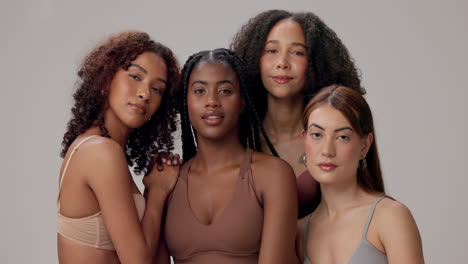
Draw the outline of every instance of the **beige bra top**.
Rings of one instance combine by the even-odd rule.
[[[60,214],[60,200],[59,200],[61,188],[68,165],[73,155],[80,145],[89,139],[95,136],[90,136],[81,141],[72,151],[65,165],[60,182],[57,200],[57,207],[58,209],[57,213],[58,219],[57,228],[57,232],[64,237],[80,244],[96,248],[110,250],[115,250],[108,232],[105,226],[101,211],[98,212],[90,216],[79,218],[72,218],[66,217]],[[133,196],[139,219],[142,220],[146,206],[144,197],[138,193],[134,193]]]

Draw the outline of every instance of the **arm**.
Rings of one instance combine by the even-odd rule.
[[[155,256],[153,259],[153,264],[169,264],[171,263],[169,255],[169,251],[165,242],[164,236],[162,233],[159,241],[158,246],[156,250]]]
[[[385,249],[388,259],[388,263],[393,264],[415,264],[424,263],[421,238],[415,221],[411,213],[407,207],[396,201],[390,199],[386,199],[381,202],[381,209],[377,218],[378,222],[378,231],[379,237]]]
[[[165,183],[171,178],[177,178],[173,175],[178,173],[178,168],[164,169],[164,175],[158,175],[152,172],[149,183],[159,183],[153,178],[161,178],[162,184],[160,188],[156,188],[157,184],[150,184],[145,213],[141,223],[138,218],[132,194],[132,180],[124,153],[120,146],[112,140],[103,138],[94,144],[88,144],[86,154],[81,156],[86,167],[86,177],[87,183],[94,193],[98,201],[106,227],[109,233],[121,263],[150,263],[158,241],[160,230],[161,218],[164,204],[169,191],[167,190],[171,183]]]
[[[306,223],[309,218],[305,217],[297,221],[297,230],[296,234],[295,247],[296,251],[295,251],[297,259],[298,259],[298,263],[303,263],[304,261],[303,256],[304,258],[304,243],[305,227]]]
[[[259,260],[260,264],[269,263],[267,264],[278,263],[293,263],[297,261],[295,253],[295,241],[297,222],[297,197],[296,182],[293,170],[287,163],[276,158],[268,157],[264,161],[260,161],[253,168],[254,179],[262,195],[264,210],[264,219],[262,239]]]

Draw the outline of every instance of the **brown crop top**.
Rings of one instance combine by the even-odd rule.
[[[263,224],[263,210],[262,205],[255,192],[252,174],[250,167],[252,155],[252,149],[247,149],[240,167],[239,178],[232,198],[215,221],[208,225],[202,224],[193,213],[188,196],[189,175],[191,160],[182,167],[178,181],[167,203],[167,212],[165,222],[165,237],[169,251],[174,258],[175,264],[184,263],[196,264],[201,263],[252,264],[258,263]]]

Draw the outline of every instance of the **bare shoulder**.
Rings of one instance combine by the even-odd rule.
[[[269,155],[264,153],[258,152],[254,152],[252,158],[252,163],[251,167],[256,179],[263,180],[261,179],[265,178],[269,181],[284,181],[295,180],[294,172],[291,166],[285,161],[277,157]]]
[[[104,175],[99,178],[104,178],[108,175],[115,175],[115,171],[128,170],[128,166],[124,152],[121,146],[113,140],[105,137],[93,137],[82,143],[76,151],[73,158],[80,165],[80,169],[86,176],[98,174]]]
[[[376,208],[375,216],[378,221],[382,221],[386,223],[394,221],[408,220],[413,219],[412,215],[408,207],[402,203],[396,200],[386,197],[379,202]]]
[[[389,198],[385,198],[377,205],[374,217],[379,234],[383,240],[390,237],[399,237],[408,235],[413,236],[419,237],[419,232],[416,223],[412,214],[407,206],[400,202]]]
[[[400,202],[389,198],[384,198],[377,206],[374,217],[376,222],[377,232],[380,240],[386,252],[389,262],[394,263],[424,263],[421,237],[416,223],[410,211],[407,206]]]
[[[113,140],[109,138],[103,137],[94,137],[89,139],[82,143],[76,151],[75,156],[80,159],[84,159],[88,161],[102,160],[118,158],[125,155],[122,148],[118,143]]]

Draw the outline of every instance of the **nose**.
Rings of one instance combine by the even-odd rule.
[[[321,155],[328,158],[335,157],[336,153],[336,151],[333,139],[331,138],[326,140],[325,140],[322,146]]]
[[[283,69],[283,70],[291,68],[288,60],[287,55],[280,55],[277,61],[276,66],[277,69]]]
[[[216,90],[217,89],[214,89],[210,91],[209,90],[207,98],[206,107],[219,107],[220,103],[219,102],[218,94]]]
[[[138,98],[144,101],[149,101],[150,95],[150,89],[149,85],[143,84],[142,84],[138,87],[137,94]]]

